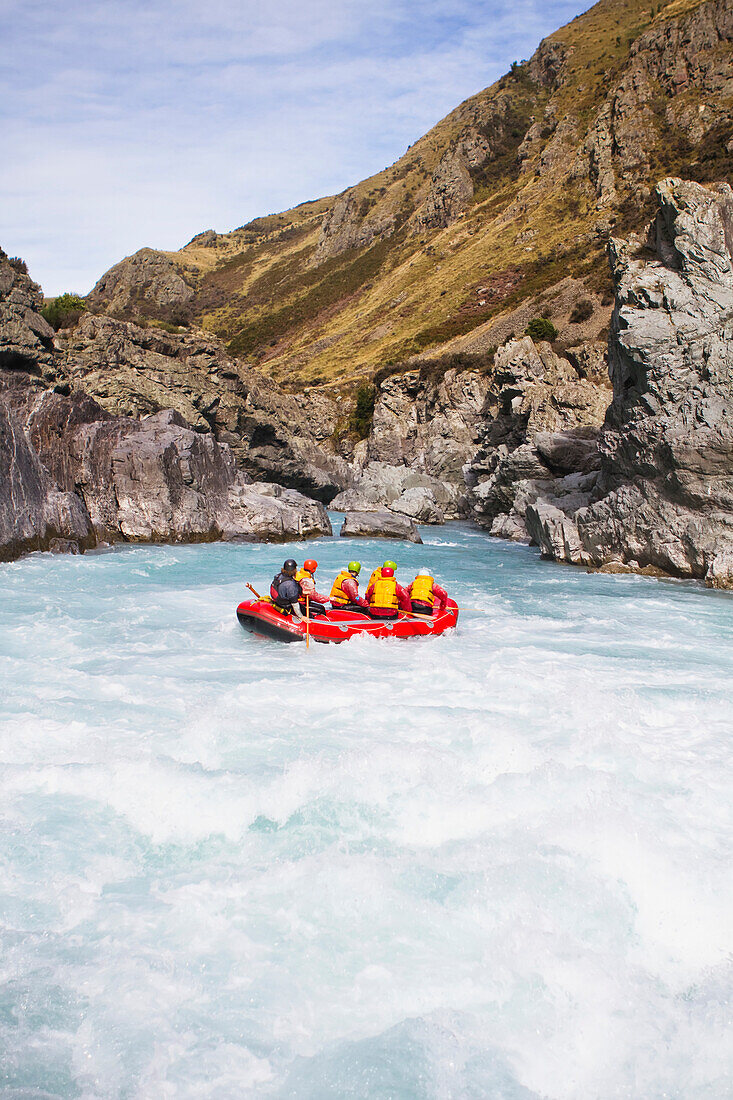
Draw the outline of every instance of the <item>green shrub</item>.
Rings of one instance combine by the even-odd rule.
[[[594,310],[593,303],[588,299],[582,299],[576,302],[569,316],[569,321],[574,324],[584,322],[592,317]]]
[[[364,382],[358,388],[356,392],[355,406],[349,418],[349,430],[356,434],[360,440],[367,437],[371,429],[377,392],[375,386]]]
[[[84,301],[80,296],[69,293],[65,293],[54,299],[44,306],[41,312],[45,320],[57,331],[62,328],[70,327],[76,324],[82,313],[86,311],[87,307]]]
[[[558,331],[554,325],[549,319],[541,317],[536,317],[529,322],[525,331],[535,342],[542,341],[554,341],[558,335]]]

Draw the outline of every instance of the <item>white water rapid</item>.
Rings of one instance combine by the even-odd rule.
[[[17,1099],[176,1100],[257,1097],[470,1100],[720,1100],[731,1095],[730,1003],[732,598],[694,585],[627,576],[602,576],[539,561],[535,551],[453,525],[423,530],[426,546],[334,539],[293,546],[132,547],[78,558],[38,555],[0,568],[0,1096]],[[369,567],[393,555],[406,582],[424,563],[467,608],[454,634],[408,642],[361,639],[338,646],[282,645],[243,633],[234,616],[247,579],[263,590],[288,553],[317,557],[324,580],[355,555]]]

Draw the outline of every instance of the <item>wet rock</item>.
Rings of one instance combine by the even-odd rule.
[[[360,536],[376,538],[401,539],[415,543],[423,543],[414,523],[408,517],[399,515],[388,511],[375,511],[373,512],[349,512],[345,517],[340,533],[343,537],[355,537]]]
[[[733,551],[725,551],[714,556],[708,567],[705,577],[705,581],[708,587],[723,589],[733,589]]]
[[[25,433],[21,422],[3,398],[4,391],[0,390],[0,561],[9,561],[31,551],[65,548],[86,549],[93,547],[96,541],[89,515],[80,499],[72,493],[59,491],[40,461]]]

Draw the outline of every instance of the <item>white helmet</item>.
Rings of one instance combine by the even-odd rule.
[[[420,569],[417,575],[420,576],[429,576],[431,575],[429,570],[427,569]]]

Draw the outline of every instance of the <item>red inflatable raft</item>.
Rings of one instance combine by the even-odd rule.
[[[373,619],[368,615],[337,609],[332,610],[323,615],[311,617],[309,633],[311,640],[323,643],[340,643],[358,635],[365,634],[382,638],[406,638],[439,635],[456,626],[458,615],[458,609],[454,601],[449,600],[446,610],[430,618],[400,612],[396,619],[388,620]],[[237,609],[237,617],[243,628],[253,633],[286,642],[303,642],[306,638],[306,623],[276,610],[269,601],[259,599],[242,602]]]

